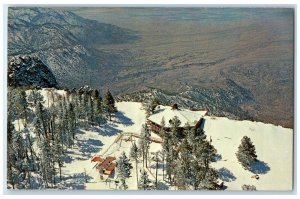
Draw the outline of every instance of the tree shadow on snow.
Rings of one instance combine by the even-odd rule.
[[[156,114],[164,111],[166,109],[164,108],[160,108],[155,110],[154,110],[153,114]]]
[[[126,126],[130,126],[134,124],[131,119],[125,116],[123,112],[120,111],[115,114],[115,118],[117,123],[120,123]]]
[[[83,153],[84,156],[88,155],[88,157],[91,153],[95,153],[99,151],[101,146],[103,146],[103,143],[99,140],[94,139],[90,138],[87,140],[78,140],[77,144],[79,149],[79,152]]]
[[[68,152],[63,158],[63,161],[66,163],[71,163],[74,159],[70,156],[69,156]]]
[[[58,184],[58,189],[63,189],[80,190],[85,189],[85,185],[86,181],[88,181],[92,179],[92,177],[88,175],[85,174],[84,171],[82,173],[76,173],[72,175],[64,177],[62,182]],[[84,168],[82,169],[84,170]]]
[[[266,163],[262,161],[258,160],[256,161],[250,165],[249,169],[252,173],[259,174],[266,174],[269,170],[270,172],[270,168],[267,163]]]
[[[216,161],[218,161],[222,160],[222,158],[221,154],[216,154],[214,157],[215,162]]]
[[[85,134],[85,132],[78,128],[74,130],[76,135],[79,134]]]
[[[77,140],[76,145],[77,149],[78,147],[78,152],[74,153],[76,152],[72,151],[74,149],[70,149],[64,154],[63,159],[63,161],[66,163],[70,163],[76,159],[79,160],[85,160],[89,159],[92,155],[93,154],[99,151],[103,145],[103,143],[99,140],[91,138],[87,139],[89,140]]]
[[[101,127],[92,126],[90,129],[90,131],[92,131],[96,132],[100,135],[107,136],[113,136],[118,134],[119,132],[120,134],[120,130],[117,129],[111,126],[111,124],[107,124]]]
[[[76,131],[76,139],[75,143],[74,148],[70,149],[67,150],[62,158],[65,163],[70,163],[74,161],[75,159],[78,160],[86,160],[90,158],[95,153],[96,153],[102,149],[100,148],[104,145],[103,144],[100,139],[90,138],[88,140],[82,139],[81,136],[77,136],[81,134],[82,135],[87,133],[79,128],[74,131]],[[111,124],[106,124],[102,126],[90,126],[88,130],[88,131],[92,131],[104,136],[112,136],[117,135],[121,131],[111,126]]]
[[[236,178],[231,171],[224,167],[223,167],[219,169],[218,172],[219,177],[222,181],[229,182],[236,180]]]
[[[156,169],[156,163],[155,162],[151,162],[150,168],[152,169]],[[158,163],[158,169],[162,169],[164,165],[163,163]],[[166,165],[165,168],[166,170]]]

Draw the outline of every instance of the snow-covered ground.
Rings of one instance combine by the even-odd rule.
[[[260,122],[242,121],[236,121],[225,118],[205,116],[205,125],[204,129],[208,139],[211,139],[220,156],[219,160],[212,165],[219,170],[220,180],[224,182],[228,190],[241,190],[242,184],[248,184],[256,186],[257,190],[291,190],[293,175],[292,171],[293,159],[293,130],[270,124],[265,124]],[[116,143],[114,142],[119,133],[140,133],[141,126],[145,121],[145,112],[141,108],[141,104],[136,102],[117,102],[118,113],[113,121],[100,128],[94,128],[87,131],[80,130],[77,136],[76,148],[69,151],[68,157],[66,157],[67,162],[63,170],[63,174],[70,177],[66,185],[78,189],[109,190],[116,189],[115,182],[107,183],[103,180],[100,180],[100,176],[94,168],[95,164],[90,161],[91,157],[96,154],[107,156],[112,156],[119,157],[123,150],[129,157],[129,153],[132,142],[122,139]],[[251,138],[255,145],[259,161],[257,165],[257,171],[260,179],[250,178],[254,175],[251,171],[244,170],[237,160],[235,154],[243,136],[246,135]],[[132,175],[127,182],[130,190],[137,188],[135,164],[133,163]],[[153,142],[149,151],[153,152],[161,150],[161,145]],[[149,176],[154,180],[155,168],[155,163],[151,162],[151,172]],[[158,180],[162,182],[162,168],[160,167],[158,171]],[[84,170],[86,172],[88,183],[85,183]],[[138,163],[138,170],[142,169],[142,163]],[[133,138],[134,141],[138,138]]]
[[[241,185],[246,184],[256,186],[257,190],[291,190],[293,182],[293,130],[279,126],[258,122],[229,120],[228,118],[204,116],[205,121],[204,128],[207,138],[211,140],[219,155],[219,160],[212,165],[219,171],[219,182],[223,181],[228,190],[241,190]],[[145,122],[146,116],[141,104],[136,102],[119,102],[116,104],[118,111],[112,121],[100,127],[92,127],[87,130],[77,129],[75,145],[73,149],[69,149],[64,158],[65,162],[62,171],[64,178],[63,182],[59,186],[64,189],[82,189],[105,190],[116,189],[115,183],[106,183],[105,180],[100,180],[100,176],[94,167],[96,163],[92,163],[91,159],[94,155],[111,156],[118,158],[123,151],[129,156],[129,152],[133,142],[139,139],[133,137],[132,140],[128,140],[130,133],[140,134],[142,126]],[[252,177],[254,173],[243,169],[238,162],[235,154],[243,136],[245,135],[251,138],[256,148],[259,162],[257,164],[255,169],[259,176],[258,180]],[[129,178],[127,184],[132,191],[137,189],[135,165],[133,161],[132,177]],[[52,101],[51,89],[43,89],[41,92],[45,99],[44,104],[47,107],[51,105]],[[155,169],[155,163],[151,161],[149,169],[145,168],[149,173],[150,178],[154,181]],[[161,145],[157,143],[151,143],[150,152],[155,152],[161,150]],[[54,90],[54,98],[65,95],[65,91],[59,90]],[[23,129],[23,120],[13,122],[16,128]],[[158,180],[162,182],[162,166],[158,170]],[[120,133],[124,135],[118,142],[114,142]],[[138,171],[143,169],[141,161],[138,165]],[[151,137],[159,137],[156,134],[152,133]],[[169,118],[167,114],[165,118]]]

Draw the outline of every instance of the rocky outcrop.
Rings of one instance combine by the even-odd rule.
[[[10,60],[8,66],[8,82],[9,86],[28,86],[48,88],[51,87],[57,87],[57,82],[55,77],[51,71],[38,57],[34,56],[33,57],[29,56],[18,56],[20,57],[15,57]]]

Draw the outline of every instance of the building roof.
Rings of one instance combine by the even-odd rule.
[[[115,169],[116,165],[116,163],[112,163],[105,169],[108,171],[113,171]]]
[[[104,160],[101,156],[97,155],[96,155],[92,157],[91,162],[102,162]]]
[[[113,161],[117,158],[113,157],[109,156],[110,157],[107,157],[104,161],[99,164],[99,169],[101,167],[105,169],[107,169],[110,165],[112,162]]]
[[[159,105],[159,108],[156,109],[154,113],[147,119],[157,124],[160,124],[163,117],[165,121],[165,127],[169,127],[171,126],[169,122],[172,118],[173,119],[176,115],[181,122],[180,128],[185,126],[185,124],[189,124],[191,126],[195,126],[198,121],[208,112],[206,111],[193,111],[185,109],[172,109],[172,107],[168,106],[163,106]]]

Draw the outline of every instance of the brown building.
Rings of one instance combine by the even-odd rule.
[[[157,133],[160,133],[161,129],[161,122],[164,118],[165,124],[164,130],[168,133],[171,129],[171,123],[170,123],[175,116],[181,121],[180,128],[183,130],[186,126],[190,126],[190,128],[203,128],[203,125],[202,127],[204,121],[203,117],[206,115],[207,111],[194,111],[186,109],[179,109],[177,104],[175,104],[171,107],[172,106],[163,106],[159,105],[151,116],[147,119],[147,123],[151,130]]]
[[[113,174],[114,171],[116,167],[116,163],[113,161],[117,159],[114,157],[109,156],[107,157],[103,160],[104,161],[98,163],[96,167],[97,171],[98,169],[100,173],[103,174],[109,175]]]

